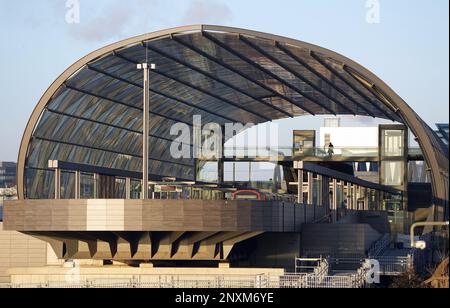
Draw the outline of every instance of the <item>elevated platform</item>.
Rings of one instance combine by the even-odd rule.
[[[281,148],[225,148],[225,157],[224,161],[229,162],[265,162],[269,161],[288,162],[298,161],[313,162],[377,162],[380,160],[378,147],[371,147],[361,148],[355,147],[335,148],[334,153],[330,154],[327,148],[310,148],[301,150],[285,147]],[[424,161],[423,154],[420,148],[409,148],[408,161]],[[202,160],[209,160],[200,158]]]
[[[267,232],[278,233],[299,232],[304,224],[323,220],[328,214],[326,208],[272,201],[228,201],[224,200],[212,201],[189,200],[23,200],[5,202],[5,230],[19,231],[49,242],[58,257],[63,259],[134,260],[196,260],[215,261],[226,260],[234,245]]]

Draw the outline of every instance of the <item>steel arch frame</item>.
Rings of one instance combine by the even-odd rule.
[[[65,81],[93,61],[115,51],[142,43],[146,41],[159,39],[179,34],[193,32],[217,32],[248,36],[273,42],[309,50],[313,53],[321,54],[323,57],[330,58],[343,64],[345,72],[356,72],[359,78],[363,78],[365,82],[358,81],[373,93],[379,95],[380,101],[401,118],[415,136],[424,154],[425,161],[430,169],[432,182],[434,209],[438,206],[448,207],[448,152],[438,145],[442,145],[433,131],[398,94],[377,76],[359,64],[339,54],[324,48],[297,40],[270,34],[249,30],[229,27],[205,25],[192,25],[159,31],[127,39],[104,47],[87,55],[76,62],[71,66],[56,79],[42,96],[31,115],[23,135],[18,156],[17,177],[19,199],[24,199],[26,161],[30,143],[35,129],[47,105],[60,87],[64,85]],[[441,217],[434,217],[440,220]]]

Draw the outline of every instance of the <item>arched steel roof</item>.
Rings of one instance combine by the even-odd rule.
[[[234,122],[259,124],[272,120],[311,114],[360,115],[386,119],[407,124],[418,139],[432,173],[435,198],[445,200],[443,177],[448,178],[448,159],[445,151],[433,132],[395,92],[376,76],[360,65],[343,56],[329,50],[303,42],[283,37],[247,30],[217,26],[195,25],[156,32],[132,38],[101,48],[78,61],[66,70],[47,90],[36,107],[25,130],[18,159],[18,181],[20,198],[45,196],[39,193],[50,178],[47,168],[48,159],[53,159],[133,171],[140,170],[142,124],[142,74],[135,66],[148,58],[158,67],[151,75],[151,174],[189,179],[193,176],[191,160],[175,160],[170,157],[168,145],[173,138],[169,134],[170,126],[177,121],[191,125],[193,114],[200,114],[205,122],[227,123]]]

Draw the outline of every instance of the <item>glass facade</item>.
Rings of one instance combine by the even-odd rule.
[[[381,172],[382,173],[383,185],[394,186],[403,186],[404,184],[404,180],[405,174],[404,165],[405,165],[404,161],[385,161],[387,162],[383,162]]]
[[[397,114],[389,110],[379,98],[366,88],[339,62],[318,52],[312,53],[310,49],[292,46],[284,43],[276,44],[269,40],[214,31],[192,31],[149,40],[144,44],[137,42],[107,53],[85,64],[58,88],[46,104],[31,136],[26,159],[25,172],[26,198],[54,198],[53,170],[48,169],[48,161],[53,160],[133,172],[142,172],[142,72],[136,69],[136,64],[145,61],[147,56],[157,65],[150,78],[150,151],[149,168],[150,178],[174,177],[180,180],[195,180],[195,163],[192,158],[174,159],[170,153],[170,148],[176,136],[170,135],[170,128],[176,123],[182,123],[192,128],[193,115],[201,115],[203,123],[252,123],[257,124],[284,118],[313,114],[317,115],[335,113],[339,115],[354,114],[390,119],[401,122]],[[85,184],[86,191],[80,191],[80,195],[86,197],[99,192],[93,192],[92,184]],[[215,181],[214,171],[199,175],[209,181]],[[67,173],[63,178],[64,184],[72,185],[73,177]],[[119,196],[123,196],[123,184],[119,181],[116,186]],[[67,188],[63,193],[65,198],[73,196],[74,192]],[[235,175],[243,181],[252,179],[243,173]]]
[[[94,174],[82,173],[80,175],[80,198],[83,199],[91,199],[96,198],[97,194],[96,193],[96,184],[97,186],[96,180]]]
[[[384,157],[404,157],[405,147],[404,141],[405,139],[405,130],[383,130],[382,137],[381,135],[382,140],[381,149],[382,149],[381,154]]]

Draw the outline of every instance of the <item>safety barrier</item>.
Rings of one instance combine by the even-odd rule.
[[[68,282],[60,281],[32,284],[6,284],[0,285],[0,288],[106,288],[189,288],[193,289],[197,288],[206,289],[216,288],[225,289],[288,289],[293,288],[297,289],[304,288],[360,288],[364,286],[365,276],[361,275],[333,276],[309,274],[286,274],[281,276],[267,275],[245,276],[206,276],[195,278],[196,277],[174,276],[140,276],[130,279],[116,278],[90,280],[75,282]]]
[[[385,234],[381,239],[375,242],[369,250],[368,253],[369,258],[375,258],[382,255],[390,245],[391,243],[391,238],[390,234]]]

